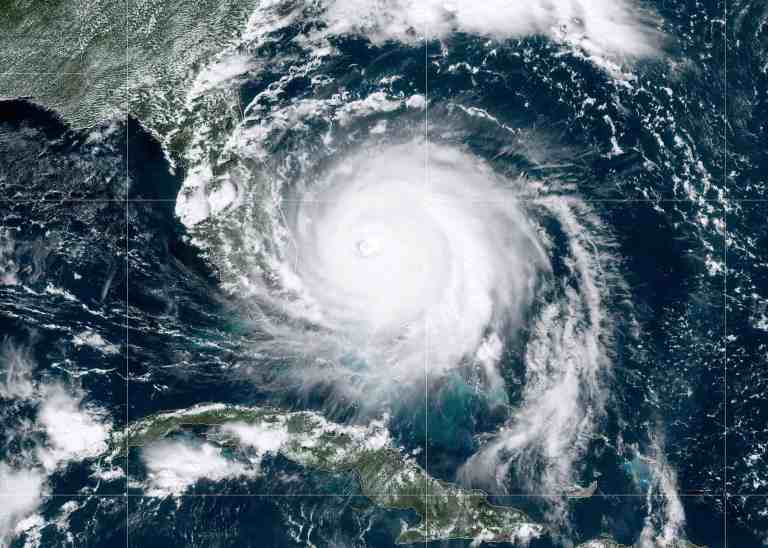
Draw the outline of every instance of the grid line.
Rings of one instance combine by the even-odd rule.
[[[137,198],[113,198],[91,199],[71,198],[53,199],[47,198],[29,197],[27,198],[0,198],[0,204],[5,203],[27,204],[32,203],[107,203],[111,202],[123,204],[128,203],[176,203],[176,198],[159,199]],[[684,203],[693,205],[710,204],[724,206],[728,205],[722,200],[716,199],[705,199],[699,200],[675,198],[643,199],[586,199],[580,198],[583,203],[589,204],[596,203],[658,204],[665,203]],[[554,196],[572,197],[569,193],[553,194],[544,194],[540,197],[515,197],[511,199],[519,203],[536,202],[543,198]],[[311,200],[281,199],[280,203],[291,204],[336,203],[336,200]],[[726,202],[731,204],[752,203],[768,203],[768,199],[733,199]],[[509,200],[465,200],[464,203],[482,204],[499,203],[505,203]],[[431,198],[436,201],[440,201],[440,198]]]
[[[430,408],[429,401],[429,335],[430,325],[428,311],[425,315],[424,348],[424,370],[425,418],[425,432],[424,436],[425,462],[424,493],[426,502],[429,494],[429,412]],[[429,67],[429,29],[425,18],[424,49],[425,104],[424,115],[425,147],[425,188],[428,195],[431,187],[429,164],[429,83],[428,79]],[[425,511],[424,517],[426,534],[424,541],[425,548],[430,537],[429,512]]]
[[[0,76],[28,75],[50,76],[51,75],[58,76],[77,75],[81,75],[83,76],[96,73],[84,72],[74,72],[60,71],[42,72],[34,71],[36,72],[20,71],[3,71],[5,72],[0,72]]]
[[[125,188],[124,192],[125,204],[126,256],[125,263],[126,274],[125,278],[126,288],[126,330],[125,334],[126,342],[126,366],[125,389],[126,393],[125,428],[130,425],[130,398],[129,394],[130,374],[129,314],[130,298],[129,292],[130,254],[129,207],[130,180],[129,169],[129,152],[130,134],[129,130],[130,104],[129,96],[130,92],[130,67],[129,44],[130,37],[129,26],[129,0],[125,0],[125,6],[125,129],[125,136],[126,140],[125,147]],[[128,439],[126,436],[125,467],[125,538],[126,548],[130,547],[130,506],[128,502],[130,477],[129,472],[129,462]]]
[[[175,498],[250,498],[299,498],[303,497],[322,498],[351,497],[367,498],[384,497],[390,497],[393,493],[374,493],[370,494],[354,493],[295,493],[291,494],[281,493],[180,493],[157,495],[153,495],[142,493],[93,493],[89,494],[79,493],[53,493],[46,495],[41,498],[142,498],[158,499]],[[474,490],[461,495],[461,498],[516,498],[520,499],[535,498],[564,498],[578,500],[585,500],[589,498],[641,498],[668,499],[671,495],[657,494],[603,493],[596,493],[587,497],[559,493],[505,494],[478,493]],[[676,493],[676,497],[697,498],[726,498],[720,493]],[[768,497],[768,493],[764,495],[746,494],[730,494],[729,497]],[[18,493],[0,493],[0,498],[14,498],[26,495]],[[429,498],[436,498],[445,500],[445,494],[434,494],[425,492],[422,496]],[[419,493],[411,493],[407,496],[413,496]]]
[[[728,269],[728,212],[727,201],[723,201],[723,228],[724,232],[723,255],[724,270],[723,281],[723,413],[723,538],[724,548],[728,547],[728,500],[729,496],[727,483],[728,473],[728,455],[727,451],[728,443],[728,384],[727,380],[728,372],[728,328],[727,313],[728,301],[727,297]],[[727,135],[728,123],[728,103],[727,99],[728,91],[728,0],[724,0],[723,7],[723,37],[724,41],[723,54],[723,166],[723,179],[724,195],[728,198],[728,175],[727,171],[728,153]]]

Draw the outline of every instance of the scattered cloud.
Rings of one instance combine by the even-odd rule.
[[[32,372],[34,368],[34,363],[27,348],[15,344],[11,339],[5,338],[0,345],[0,399],[29,399],[33,397],[35,391],[32,379]]]

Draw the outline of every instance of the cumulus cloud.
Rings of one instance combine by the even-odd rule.
[[[203,478],[215,481],[241,476],[252,476],[256,471],[241,464],[227,459],[220,448],[209,443],[193,444],[191,442],[166,440],[150,445],[142,451],[142,459],[148,471],[149,496],[163,496],[171,494],[179,494]]]
[[[214,62],[203,69],[196,77],[189,94],[190,98],[206,93],[235,77],[240,76],[254,68],[254,60],[252,55],[246,55],[238,53],[228,53],[223,55]]]
[[[246,424],[241,422],[224,424],[221,429],[223,433],[235,435],[242,444],[253,448],[261,455],[268,453],[276,453],[288,440],[288,433],[283,425]]]
[[[74,460],[81,460],[97,456],[107,449],[106,443],[110,428],[102,419],[100,411],[83,406],[80,398],[72,396],[58,385],[45,389],[47,396],[42,405],[38,418],[38,423],[45,430],[50,445],[38,448],[38,456],[45,469],[50,471],[56,468],[59,463]]]
[[[28,514],[36,509],[40,502],[45,484],[44,474],[38,470],[14,468],[4,463],[0,463],[0,546],[5,546],[13,536],[17,523]]]
[[[40,406],[35,424],[38,430],[44,431],[48,440],[47,444],[38,447],[36,453],[44,468],[50,472],[62,462],[72,460],[80,460],[96,456],[106,450],[106,441],[112,426],[106,421],[106,413],[101,409],[84,404],[82,391],[75,388],[71,389],[57,383],[42,383],[34,381],[32,375],[35,365],[28,348],[14,344],[11,340],[5,339],[0,347],[0,398],[36,403]]]
[[[15,239],[11,231],[6,228],[0,231],[0,285],[15,285],[19,283],[17,277],[19,268],[15,258]]]
[[[87,346],[106,354],[114,355],[119,353],[119,347],[106,341],[101,335],[91,330],[84,330],[84,331],[74,336],[72,340],[75,346]]]

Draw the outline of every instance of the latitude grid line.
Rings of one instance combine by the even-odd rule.
[[[175,199],[150,199],[130,198],[129,189],[129,128],[128,124],[130,109],[128,98],[130,90],[129,82],[130,62],[128,48],[129,44],[128,7],[126,3],[126,94],[125,127],[126,141],[125,177],[126,185],[124,200],[110,199],[84,199],[42,200],[26,199],[14,200],[2,199],[0,202],[119,202],[125,203],[126,266],[126,425],[129,418],[129,333],[129,288],[128,284],[130,243],[129,238],[129,203],[175,202]],[[768,497],[768,494],[752,493],[727,493],[727,435],[728,431],[727,414],[727,342],[724,340],[724,436],[723,491],[720,495],[712,493],[677,493],[681,497],[720,497],[724,499],[731,497]],[[727,103],[727,59],[728,53],[727,0],[724,5],[724,77],[725,83],[723,105],[724,109],[723,148],[723,180],[727,194],[728,177],[727,172],[727,126],[728,122]],[[720,203],[723,207],[724,237],[724,336],[727,337],[727,277],[728,273],[727,258],[728,243],[727,202],[715,199],[701,199],[706,203]],[[208,495],[196,494],[182,494],[177,497],[280,497],[295,496],[315,497],[362,496],[366,495],[312,494],[287,495],[283,494],[212,494]],[[661,198],[657,200],[651,199],[627,199],[584,200],[589,203],[670,203],[674,202],[693,203],[688,199],[671,199]],[[47,497],[108,497],[157,498],[146,495],[132,494],[128,492],[128,478],[126,478],[126,488],[124,495],[94,494],[87,495],[77,494],[52,494]],[[428,94],[425,109],[425,135],[427,144],[426,159],[427,184],[429,182],[428,140]],[[510,497],[562,496],[562,494],[524,494],[517,495],[491,494],[491,496]],[[732,203],[768,203],[767,199],[733,199]],[[622,494],[594,494],[603,497],[631,497],[644,495]],[[727,546],[727,504],[724,504],[724,535]],[[128,543],[129,508],[126,500],[126,542]],[[425,35],[425,60],[428,60],[428,41]],[[425,84],[428,84],[428,64],[425,68]],[[424,497],[437,496],[428,493],[425,486]],[[425,345],[428,350],[428,330],[425,337]],[[301,200],[285,200],[286,202],[310,202]],[[429,376],[425,360],[425,379]],[[425,386],[425,397],[428,405],[428,392]],[[128,471],[128,459],[126,455],[126,475]],[[490,203],[494,202],[489,200],[475,203]],[[425,418],[425,425],[428,429],[428,422]],[[533,200],[519,199],[524,202]],[[658,498],[666,498],[660,494]],[[428,351],[425,355],[428,360]]]
[[[768,199],[706,199],[696,200],[688,198],[672,198],[642,199],[630,198],[628,199],[585,199],[580,201],[587,204],[613,203],[620,204],[654,204],[677,203],[692,204],[703,203],[724,206],[728,203],[736,204],[749,203],[768,203]],[[128,203],[176,203],[177,199],[119,198],[85,199],[73,198],[51,199],[31,196],[23,198],[0,198],[0,203],[20,204],[53,203],[117,203],[121,204]],[[281,199],[279,203],[296,204],[327,204],[336,203],[336,200],[309,200]],[[465,200],[464,203],[481,204],[504,203],[508,200]],[[519,203],[536,203],[541,198],[526,197],[518,197],[513,199]],[[554,193],[549,195],[543,194],[542,198],[559,195]],[[571,196],[567,193],[561,193],[567,197]],[[434,200],[440,201],[439,197]]]
[[[31,72],[23,71],[7,71],[3,72],[0,72],[0,76],[28,75],[53,75],[58,76],[75,75],[86,76],[92,74],[88,72],[61,72],[29,71]]]
[[[175,499],[182,498],[247,498],[251,497],[266,498],[300,498],[304,497],[321,498],[366,498],[391,496],[394,492],[364,494],[360,493],[185,493],[166,495],[152,495],[144,493],[53,493],[41,496],[42,499],[59,498],[127,498],[165,499],[171,497]],[[562,493],[496,494],[467,491],[462,497],[469,498],[527,499],[542,498],[554,498],[558,497],[579,500],[587,498],[648,498],[649,494],[625,493],[596,493],[587,497]],[[689,498],[712,498],[726,499],[721,493],[677,493],[675,496]],[[728,493],[729,498],[768,498],[768,494],[740,493]],[[0,493],[0,498],[12,498],[23,496],[18,493]],[[659,494],[650,494],[651,498],[658,499],[668,499],[669,495]],[[438,498],[443,498],[443,495],[428,493],[422,496]],[[405,493],[412,496],[419,493]]]

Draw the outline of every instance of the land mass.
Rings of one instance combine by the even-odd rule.
[[[416,460],[393,445],[384,421],[375,421],[365,427],[343,425],[331,422],[314,412],[288,412],[271,409],[214,404],[150,416],[133,423],[113,438],[113,454],[123,454],[128,448],[148,445],[186,427],[202,427],[209,441],[223,446],[250,445],[255,451],[268,446],[268,452],[279,454],[305,467],[334,472],[353,472],[358,479],[362,493],[376,504],[384,508],[413,510],[420,518],[418,522],[402,531],[396,541],[399,545],[438,540],[463,539],[481,539],[487,542],[522,542],[541,535],[545,528],[515,508],[490,504],[484,491],[464,489],[429,476]]]

